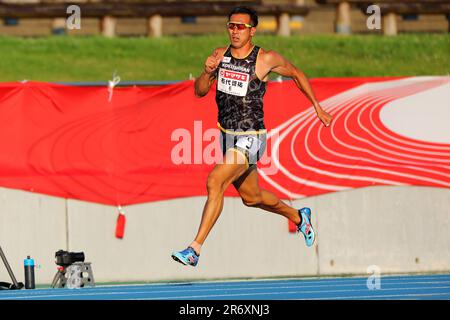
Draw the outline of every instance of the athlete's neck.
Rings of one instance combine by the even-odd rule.
[[[246,44],[239,48],[234,48],[236,47],[231,46],[231,53],[233,56],[234,57],[239,59],[241,58],[245,58],[250,52],[253,48],[254,46],[252,42],[250,41],[246,43]]]

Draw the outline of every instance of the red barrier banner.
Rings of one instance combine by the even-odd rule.
[[[157,87],[79,87],[36,82],[4,83],[0,85],[0,186],[56,196],[112,205],[127,205],[175,198],[206,195],[206,179],[209,172],[221,157],[218,139],[217,112],[214,89],[204,98],[195,98],[192,80],[176,84]],[[292,81],[270,82],[264,102],[265,122],[268,132],[266,153],[258,164],[261,187],[276,193],[280,197],[293,199],[375,185],[411,185],[441,187],[450,187],[450,135],[447,121],[450,117],[449,103],[450,77],[414,77],[410,78],[376,78],[312,79],[311,84],[322,107],[334,116],[333,124],[326,129],[318,120],[310,103],[302,94]],[[231,187],[226,191],[226,196],[237,196],[237,192]]]

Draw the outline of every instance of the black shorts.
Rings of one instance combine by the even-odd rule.
[[[260,133],[255,131],[250,133],[242,132],[232,133],[228,131],[225,132],[221,130],[220,144],[223,154],[225,154],[227,150],[232,149],[242,153],[244,155],[249,166],[256,164],[258,160],[262,157],[266,148],[266,134],[265,130]]]

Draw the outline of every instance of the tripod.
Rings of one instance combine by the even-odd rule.
[[[54,277],[52,282],[51,287],[54,288],[58,285],[59,288],[65,287],[67,281],[65,276],[66,272],[66,270],[64,266],[60,266],[59,268],[58,266],[58,270]]]
[[[67,266],[58,266],[58,270],[53,279],[51,286],[53,288],[57,287],[60,288],[67,287],[71,289],[74,288],[80,288],[86,285],[95,286],[95,283],[91,263],[89,262],[75,262]],[[86,275],[83,278],[83,272]]]
[[[0,287],[4,286],[11,290],[18,289],[22,289],[24,286],[24,284],[20,282],[21,283],[17,282],[17,281],[10,266],[2,249],[0,245],[0,255],[7,270],[13,282],[12,284],[7,283],[3,282],[0,282]]]

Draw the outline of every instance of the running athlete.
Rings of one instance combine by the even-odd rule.
[[[259,187],[256,164],[266,148],[266,131],[264,123],[263,98],[266,90],[269,73],[274,72],[282,76],[292,78],[302,93],[311,101],[318,117],[327,128],[331,123],[333,117],[321,108],[304,73],[275,51],[267,51],[253,44],[251,39],[255,34],[259,18],[253,9],[246,7],[236,7],[229,13],[227,27],[230,42],[229,46],[216,48],[206,60],[203,73],[195,80],[195,95],[202,98],[209,92],[212,85],[216,82],[216,102],[218,106],[218,126],[221,132],[221,145],[223,153],[223,160],[214,166],[207,179],[207,190],[208,194],[197,235],[187,249],[173,253],[171,258],[185,265],[197,266],[202,246],[222,211],[225,191],[232,183],[246,206],[255,207],[284,216],[297,225],[298,232],[303,234],[308,247],[312,246],[315,240],[315,233],[311,223],[311,210],[306,207],[298,210],[289,206],[272,193]]]

